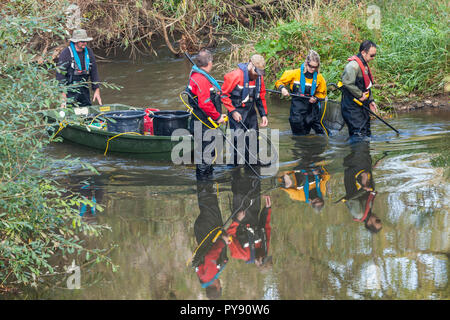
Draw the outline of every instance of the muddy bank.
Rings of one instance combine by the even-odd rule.
[[[414,101],[400,101],[392,103],[391,106],[397,113],[414,111],[417,110],[443,110],[450,111],[449,95],[444,93],[445,94],[441,94],[429,97],[423,97],[418,99]]]

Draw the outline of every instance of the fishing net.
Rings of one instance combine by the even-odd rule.
[[[345,124],[341,111],[341,105],[339,101],[329,100],[321,103],[321,121],[322,123],[328,131],[339,131],[343,128]]]

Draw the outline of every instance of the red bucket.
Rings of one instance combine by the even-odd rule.
[[[145,110],[146,114],[144,117],[144,134],[154,135],[153,126],[153,117],[149,117],[149,114],[156,111],[160,111],[159,109],[153,108],[146,108]]]

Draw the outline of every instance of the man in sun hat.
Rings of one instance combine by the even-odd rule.
[[[222,102],[229,112],[230,118],[230,129],[235,130],[241,129],[243,133],[248,130],[255,130],[258,135],[257,109],[262,121],[260,126],[265,128],[268,124],[268,113],[265,95],[266,91],[264,82],[265,68],[265,58],[258,54],[255,54],[250,57],[249,62],[238,64],[238,68],[224,75],[224,82],[222,86]],[[257,164],[257,159],[251,159],[250,164]],[[248,142],[246,142],[246,149],[249,150]],[[236,160],[236,153],[235,156],[235,164],[238,164]]]
[[[98,69],[93,51],[87,46],[87,42],[94,39],[89,37],[84,29],[75,29],[70,40],[69,46],[64,49],[59,56],[58,61],[58,70],[56,74],[56,79],[61,83],[65,85],[73,85],[80,82],[80,84],[67,90],[67,94],[63,94],[64,101],[63,106],[67,98],[72,98],[74,103],[80,106],[87,106],[91,105],[89,88],[86,82],[92,81],[92,89],[94,92],[93,101],[97,100],[100,105],[102,104],[100,94]]]

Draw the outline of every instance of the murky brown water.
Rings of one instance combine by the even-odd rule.
[[[305,201],[305,192],[282,189],[275,178],[254,179],[249,172],[217,168],[218,180],[197,185],[194,166],[175,166],[170,163],[159,163],[102,153],[71,144],[53,144],[48,151],[50,157],[59,158],[71,154],[94,165],[101,174],[97,176],[86,176],[86,172],[75,171],[70,181],[74,189],[80,189],[82,180],[91,184],[84,192],[106,208],[94,214],[88,210],[84,215],[88,220],[111,226],[112,230],[100,239],[92,239],[92,245],[106,248],[112,243],[119,245],[110,255],[120,269],[114,273],[102,266],[81,270],[81,289],[45,288],[23,293],[22,298],[61,299],[206,299],[205,290],[201,287],[195,271],[186,265],[197,245],[193,227],[201,211],[207,209],[227,220],[237,202],[241,202],[256,219],[266,205],[265,196],[271,196],[270,236],[266,241],[272,262],[260,267],[235,258],[228,250],[228,262],[220,277],[223,289],[222,298],[229,299],[449,299],[449,250],[449,184],[443,168],[431,166],[430,160],[448,147],[450,114],[446,112],[419,112],[400,115],[389,122],[403,133],[398,136],[379,122],[373,121],[373,139],[369,147],[353,148],[346,142],[346,128],[336,137],[330,139],[314,136],[292,138],[288,121],[289,102],[274,98],[269,100],[270,127],[280,129],[280,173],[291,170],[308,171],[310,182],[315,180],[314,171],[324,184],[320,192],[324,207],[317,209]],[[102,90],[103,103],[120,103],[164,109],[184,109],[177,96],[185,87],[190,65],[185,59],[164,58],[144,58],[134,63],[125,58],[115,58],[113,62],[100,64],[100,73],[103,80],[124,86],[121,91]],[[371,173],[376,194],[372,211],[381,220],[382,230],[373,234],[360,222],[355,221],[346,203],[336,201],[346,195],[346,185],[362,168]],[[310,199],[319,197],[319,190],[312,188],[309,192]]]

